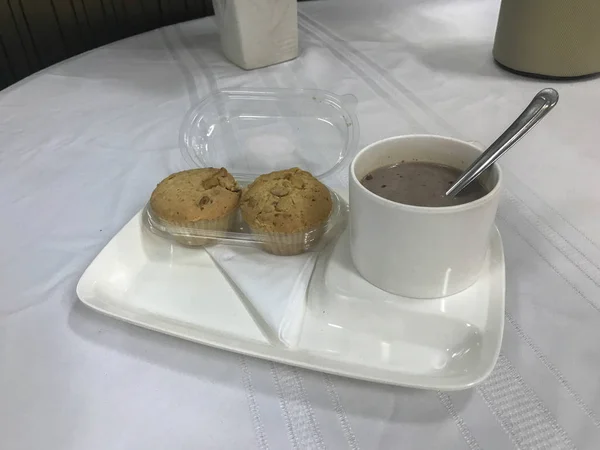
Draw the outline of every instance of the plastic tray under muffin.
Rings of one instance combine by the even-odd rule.
[[[310,251],[320,251],[324,246],[341,233],[347,224],[348,204],[336,193],[330,189],[332,201],[332,210],[327,220],[320,226],[303,232],[291,233],[254,233],[242,218],[239,208],[234,214],[230,231],[219,231],[184,227],[171,224],[163,220],[154,213],[149,201],[144,210],[142,216],[143,223],[152,233],[184,246],[195,247],[202,247],[208,245],[223,244],[258,247],[270,253],[284,256],[298,254]]]

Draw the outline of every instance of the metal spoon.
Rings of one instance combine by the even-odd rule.
[[[519,117],[508,127],[506,131],[465,170],[458,179],[446,193],[447,196],[455,196],[478,177],[507,151],[536,124],[557,104],[559,97],[558,92],[551,88],[546,88],[537,93],[531,102]]]

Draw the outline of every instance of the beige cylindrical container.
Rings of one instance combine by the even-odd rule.
[[[600,73],[600,0],[502,0],[493,52],[494,57],[497,62],[509,69],[531,75],[562,78],[567,77],[577,77]]]

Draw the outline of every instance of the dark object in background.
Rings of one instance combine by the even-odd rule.
[[[547,78],[568,78],[583,77],[600,72],[600,0],[502,0],[493,52],[495,60],[504,68],[523,75]]]
[[[17,81],[35,72],[62,60],[99,46],[162,26],[214,14],[211,0],[5,0],[0,2],[0,90]]]

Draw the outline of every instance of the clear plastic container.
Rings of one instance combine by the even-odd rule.
[[[297,167],[310,172],[318,179],[323,179],[338,170],[356,150],[359,136],[358,122],[353,111],[356,99],[351,95],[340,97],[328,92],[317,90],[254,89],[219,91],[210,95],[188,112],[181,128],[180,139],[182,154],[191,167],[225,167],[243,187],[262,174]],[[347,221],[348,205],[335,192],[331,191],[333,206],[329,219],[321,226],[295,235],[253,233],[243,221],[239,212],[230,231],[210,231],[174,226],[157,217],[148,204],[144,213],[144,223],[152,232],[185,245],[204,245],[218,243],[259,246],[271,253],[286,255],[312,250],[317,251],[343,230]]]
[[[147,228],[155,234],[183,245],[196,247],[221,243],[242,246],[258,246],[270,253],[285,256],[293,255],[309,251],[319,251],[342,231],[346,225],[348,213],[348,204],[336,193],[331,190],[332,202],[332,210],[328,219],[322,226],[304,231],[300,233],[288,234],[281,233],[278,237],[275,233],[265,234],[253,233],[243,220],[238,209],[230,231],[219,231],[201,230],[173,225],[163,220],[154,213],[149,203],[147,205],[143,213],[143,221]]]

